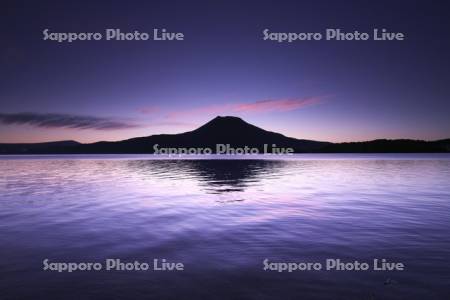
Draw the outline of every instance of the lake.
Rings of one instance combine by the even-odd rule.
[[[450,293],[450,154],[299,154],[288,156],[230,156],[158,157],[151,155],[72,155],[50,156],[0,156],[0,299],[446,299]],[[404,271],[359,270],[279,270],[282,264],[318,263],[325,267],[325,261],[336,259],[345,262],[366,262],[371,266],[374,259],[404,264]],[[103,263],[109,259],[119,259],[123,262],[147,262],[153,267],[154,259],[183,264],[183,271],[139,270],[106,270]],[[101,263],[102,270],[68,271],[44,270],[45,259],[54,263]],[[268,269],[263,261],[275,263]]]

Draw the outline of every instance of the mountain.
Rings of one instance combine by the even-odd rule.
[[[164,134],[145,137],[134,138],[117,142],[101,142],[83,145],[72,149],[84,153],[153,153],[153,146],[157,144],[159,148],[210,148],[215,150],[217,144],[228,144],[233,148],[249,146],[247,147],[257,148],[262,152],[264,144],[275,144],[279,147],[291,147],[297,152],[309,152],[316,151],[330,143],[305,140],[301,140],[287,137],[281,134],[267,131],[246,122],[239,118],[230,116],[222,117],[218,116],[204,125],[192,131],[179,134]]]
[[[312,152],[327,153],[335,152],[339,153],[350,152],[450,152],[450,139],[430,142],[414,140],[377,140],[364,142],[344,143],[335,143],[298,139],[287,137],[281,134],[265,130],[250,124],[237,117],[227,116],[223,117],[219,116],[193,131],[177,134],[164,134],[141,137],[115,142],[99,142],[87,144],[81,144],[74,141],[67,141],[32,144],[0,144],[0,154],[58,154],[71,153],[75,154],[88,153],[154,153],[154,145],[158,144],[158,148],[211,148],[214,152],[217,144],[228,144],[233,148],[242,148],[246,147],[255,148],[262,152],[265,143],[270,146],[275,143],[277,147],[288,148],[293,148],[296,153]]]

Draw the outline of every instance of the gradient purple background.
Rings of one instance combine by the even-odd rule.
[[[69,139],[85,142],[101,140],[115,140],[158,133],[175,133],[191,130],[217,115],[237,115],[258,126],[298,138],[334,141],[353,141],[380,138],[414,138],[431,140],[450,137],[449,77],[450,29],[445,2],[405,1],[372,3],[356,1],[319,1],[309,2],[289,1],[217,1],[211,2],[185,1],[87,2],[61,3],[57,1],[5,1],[0,10],[1,33],[0,56],[0,114],[27,112],[38,114],[55,113],[112,118],[140,126],[121,130],[71,129],[60,127],[45,128],[21,124],[0,124],[0,142],[32,142]],[[324,32],[326,28],[341,28],[348,31],[372,32],[373,28],[385,28],[391,31],[406,33],[407,39],[400,42],[352,41],[316,41],[279,44],[261,39],[264,28],[277,32]],[[64,43],[42,40],[45,27],[54,32],[104,32],[105,28],[119,28],[123,31],[151,32],[155,27],[185,33],[185,41],[171,42],[141,41],[99,41]]]

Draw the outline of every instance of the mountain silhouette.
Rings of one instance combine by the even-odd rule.
[[[159,148],[209,148],[215,151],[217,144],[228,144],[234,148],[242,148],[246,146],[263,151],[264,144],[270,145],[275,144],[279,147],[289,147],[293,148],[295,152],[307,152],[316,151],[330,143],[305,140],[301,140],[287,137],[281,134],[268,131],[252,125],[237,117],[224,116],[224,117],[218,116],[202,126],[192,131],[179,134],[166,134],[154,135],[146,137],[134,138],[117,142],[101,142],[83,145],[77,147],[81,152],[94,153],[153,153],[154,149],[153,146],[157,144]]]
[[[248,123],[238,117],[226,116],[218,116],[202,126],[192,131],[178,134],[162,134],[135,138],[114,142],[100,142],[84,144],[73,141],[67,141],[31,144],[0,144],[0,154],[71,154],[96,153],[100,154],[119,153],[154,153],[154,144],[161,148],[210,148],[215,152],[217,144],[227,144],[232,148],[256,148],[262,153],[265,145],[294,149],[294,153],[309,153],[320,152],[325,153],[361,152],[365,153],[374,152],[450,152],[450,139],[435,141],[405,140],[377,140],[364,142],[344,143],[334,143],[300,139],[291,138],[278,133],[268,131]]]

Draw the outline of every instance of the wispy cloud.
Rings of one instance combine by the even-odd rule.
[[[140,108],[137,110],[142,114],[148,115],[158,113],[160,110],[160,108],[156,106],[148,106]]]
[[[179,110],[170,112],[167,114],[167,118],[170,119],[176,119],[186,117],[194,117],[199,115],[212,114],[220,114],[226,112],[228,112],[232,110],[232,106],[228,104],[224,105],[210,105],[202,107],[196,107],[198,108]]]
[[[148,124],[147,123],[147,127],[151,127],[170,126],[177,127],[196,126],[199,124],[190,122],[173,121],[167,120],[164,120],[160,121],[154,121]]]
[[[140,125],[113,118],[77,115],[65,114],[54,114],[50,113],[46,114],[42,114],[27,112],[22,113],[0,113],[0,123],[9,125],[13,124],[20,125],[28,125],[47,128],[63,128],[84,129],[107,130],[111,130],[126,129],[140,127]]]
[[[273,99],[261,100],[253,102],[234,103],[230,104],[216,105],[212,105],[191,109],[175,111],[168,114],[167,117],[171,118],[190,117],[204,114],[247,113],[285,112],[296,110],[319,103],[324,99],[321,97],[309,97],[307,98],[281,99]]]
[[[294,99],[288,99],[266,100],[262,100],[251,103],[246,103],[238,104],[234,107],[235,111],[252,112],[261,112],[280,111],[282,112],[287,111],[291,111],[299,109],[308,106],[312,105],[317,104],[321,101],[321,98],[311,97],[312,98]]]

